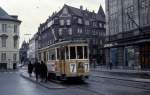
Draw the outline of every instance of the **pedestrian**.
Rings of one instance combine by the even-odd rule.
[[[34,70],[36,78],[36,80],[37,82],[40,76],[40,70],[41,72],[40,67],[41,69],[40,64],[37,60],[36,60],[34,64]]]
[[[47,66],[42,60],[41,62],[41,67],[40,65],[41,69],[41,82],[45,82],[43,81],[47,82],[47,72],[48,74]]]
[[[109,63],[110,71],[112,68],[112,62]]]
[[[33,76],[32,75],[33,69],[33,63],[32,65],[30,60],[28,66],[28,68],[29,77]]]

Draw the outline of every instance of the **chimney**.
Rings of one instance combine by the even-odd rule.
[[[80,9],[81,10],[83,10],[83,6],[81,4]]]

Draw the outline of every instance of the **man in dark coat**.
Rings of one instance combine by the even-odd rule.
[[[32,75],[33,68],[33,64],[31,64],[31,61],[29,61],[28,68],[29,77],[33,76]]]
[[[37,60],[34,65],[35,74],[36,78],[36,81],[38,81],[40,74],[41,69],[40,64]]]
[[[41,77],[42,81],[41,79],[42,83],[43,81],[47,82],[47,72],[48,74],[47,66],[42,60],[41,63]]]

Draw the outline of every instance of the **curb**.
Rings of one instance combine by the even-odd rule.
[[[34,80],[26,76],[21,73],[20,74],[21,76],[26,79],[30,81],[39,85],[48,89],[64,89],[67,88],[63,86],[59,87],[50,87],[41,83]]]
[[[123,72],[121,71],[106,70],[97,70],[91,69],[91,71],[98,72],[104,72],[113,73],[117,73],[130,74],[150,74],[150,71],[141,71],[133,72],[127,71],[129,72],[124,71]]]
[[[121,77],[114,77],[104,76],[96,75],[92,75],[93,77],[97,77],[111,79],[122,80],[126,81],[130,81],[142,83],[150,83],[150,79],[144,79],[136,78],[138,79],[133,78],[129,78]]]

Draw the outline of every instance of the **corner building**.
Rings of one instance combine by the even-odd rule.
[[[83,9],[83,8],[81,5],[80,8],[71,7],[73,6],[64,5],[62,9],[60,11],[56,12],[53,13],[44,23],[40,24],[38,31],[36,35],[37,35],[35,39],[36,39],[36,44],[38,44],[38,49],[41,49],[49,45],[51,45],[55,43],[63,41],[67,41],[74,40],[74,41],[85,40],[88,42],[90,50],[90,60],[95,59],[97,63],[102,64],[104,63],[104,53],[102,50],[104,44],[105,28],[105,15],[101,5],[98,12],[97,13],[88,11],[88,9]],[[46,54],[37,54],[41,57],[44,56],[44,58],[46,58]]]
[[[0,7],[0,69],[14,69],[16,68],[18,63],[19,63],[19,27],[21,23],[21,22],[22,21],[18,20],[18,16],[14,15],[10,15]]]
[[[115,66],[123,68],[142,69],[149,69],[150,67],[150,0],[106,0],[106,24],[107,22],[106,29],[106,42],[105,46],[106,62],[108,66],[110,62]]]

